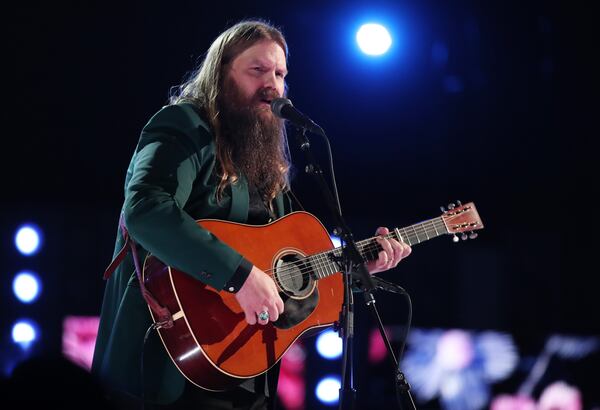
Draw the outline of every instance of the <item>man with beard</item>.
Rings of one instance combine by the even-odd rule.
[[[150,252],[163,262],[218,290],[234,293],[248,324],[260,326],[277,320],[284,308],[274,280],[240,254],[194,222],[198,219],[218,219],[250,224],[264,224],[291,212],[288,175],[290,167],[283,121],[271,114],[270,101],[285,94],[285,77],[287,73],[287,45],[280,31],[261,21],[246,21],[237,24],[222,33],[212,44],[199,68],[171,99],[170,103],[151,118],[144,128],[127,172],[125,184],[125,201],[122,209],[124,225],[136,243],[140,262]],[[186,381],[169,358],[155,331],[144,340],[152,321],[136,275],[133,256],[129,253],[117,267],[107,283],[92,370],[107,387],[113,400],[118,406],[129,407],[141,398],[159,408],[186,408],[221,409],[228,408],[263,409],[273,405],[276,388],[277,368],[247,381],[235,389],[220,393],[205,391]],[[381,238],[379,259],[368,264],[371,274],[394,267],[411,252],[409,247],[396,241]],[[125,244],[123,230],[119,229],[115,249],[115,257]],[[378,228],[377,234],[388,234],[387,228]]]

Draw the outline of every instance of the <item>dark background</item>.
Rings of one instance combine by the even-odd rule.
[[[102,271],[111,259],[126,169],[142,126],[166,102],[170,88],[180,83],[220,31],[242,18],[262,17],[282,28],[289,45],[289,95],[295,105],[324,127],[330,139],[344,215],[358,239],[372,234],[377,226],[400,227],[440,215],[439,206],[458,199],[475,202],[485,225],[477,240],[453,244],[449,237],[413,247],[413,254],[396,269],[381,275],[406,287],[413,299],[413,326],[499,330],[513,334],[525,356],[539,354],[548,333],[600,335],[596,292],[598,209],[594,197],[597,156],[590,143],[598,132],[591,125],[594,74],[590,62],[598,47],[592,44],[591,12],[572,3],[561,5],[549,2],[263,2],[203,4],[196,1],[161,2],[12,4],[3,14],[5,91],[2,155],[1,252],[2,345],[8,346],[10,322],[27,315],[43,323],[43,351],[60,349],[60,321],[64,315],[97,315],[103,292]],[[389,54],[376,60],[361,56],[354,43],[354,31],[371,18],[389,25],[395,41]],[[332,229],[331,219],[310,178],[302,173],[304,159],[293,145],[292,150],[297,173],[293,186],[304,206]],[[45,283],[41,299],[30,307],[17,304],[11,290],[12,273],[21,268],[37,269]],[[17,255],[12,242],[15,229],[27,220],[38,224],[45,233],[43,252],[31,259]],[[399,299],[383,296],[380,305],[385,324],[403,324],[406,311]],[[359,310],[359,327],[373,327],[371,320]],[[324,162],[324,145],[316,138],[312,145]],[[592,374],[592,366],[587,367],[581,380]]]

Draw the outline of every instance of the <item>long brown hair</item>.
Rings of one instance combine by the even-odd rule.
[[[240,53],[262,40],[270,40],[276,42],[283,49],[287,61],[288,53],[287,44],[280,30],[266,22],[258,20],[241,21],[222,33],[214,40],[198,68],[189,76],[188,80],[176,88],[176,92],[170,97],[170,104],[189,102],[197,106],[204,114],[215,136],[217,163],[219,167],[220,182],[217,191],[218,199],[227,185],[235,183],[239,178],[232,156],[232,150],[223,137],[221,128],[218,102],[223,90],[223,82],[226,77],[228,66]],[[290,164],[285,132],[283,128],[283,142],[277,167],[274,171],[278,173],[278,182],[272,193],[268,191],[266,199],[271,200],[276,196],[278,192],[289,188],[289,176]]]

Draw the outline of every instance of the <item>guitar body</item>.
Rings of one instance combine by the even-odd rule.
[[[313,277],[313,265],[300,261],[303,257],[331,250],[333,246],[325,228],[314,216],[305,212],[295,212],[267,225],[255,226],[216,220],[201,220],[196,222],[242,254],[255,265],[264,271],[272,273],[285,305],[284,312],[278,321],[263,325],[249,325],[234,295],[224,291],[218,291],[186,274],[164,264],[151,254],[146,258],[143,271],[144,284],[161,305],[167,307],[173,316],[174,326],[170,328],[160,328],[158,332],[169,355],[182,374],[192,383],[207,390],[220,391],[236,386],[245,380],[265,372],[279,361],[283,355],[300,336],[310,330],[329,326],[338,321],[343,299],[343,277],[339,272],[318,280]]]
[[[278,362],[295,341],[304,333],[331,325],[338,321],[343,301],[343,278],[338,268],[337,260],[341,254],[341,248],[334,249],[326,229],[313,215],[305,212],[294,212],[270,224],[255,226],[216,220],[201,220],[197,223],[236,250],[274,279],[284,304],[284,311],[276,322],[271,322],[266,325],[248,325],[242,310],[233,294],[215,289],[184,273],[166,265],[151,254],[146,258],[142,274],[145,286],[161,306],[168,308],[174,324],[171,328],[159,327],[158,331],[164,345],[173,362],[189,381],[202,388],[215,391],[226,390],[266,371]],[[474,231],[484,228],[474,203],[450,207],[441,216],[402,228],[394,228],[386,237],[407,243],[412,246],[445,234],[453,235],[455,242],[478,236]],[[381,248],[374,237],[356,243],[358,250],[365,260],[375,260]],[[149,309],[155,322],[160,319]]]

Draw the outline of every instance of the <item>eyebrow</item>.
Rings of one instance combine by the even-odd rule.
[[[268,66],[272,65],[270,63],[266,64],[264,59],[256,58],[255,56],[250,62],[251,65],[258,64],[262,66]],[[287,67],[284,67],[281,71],[285,74],[283,75],[287,75],[288,72]]]

